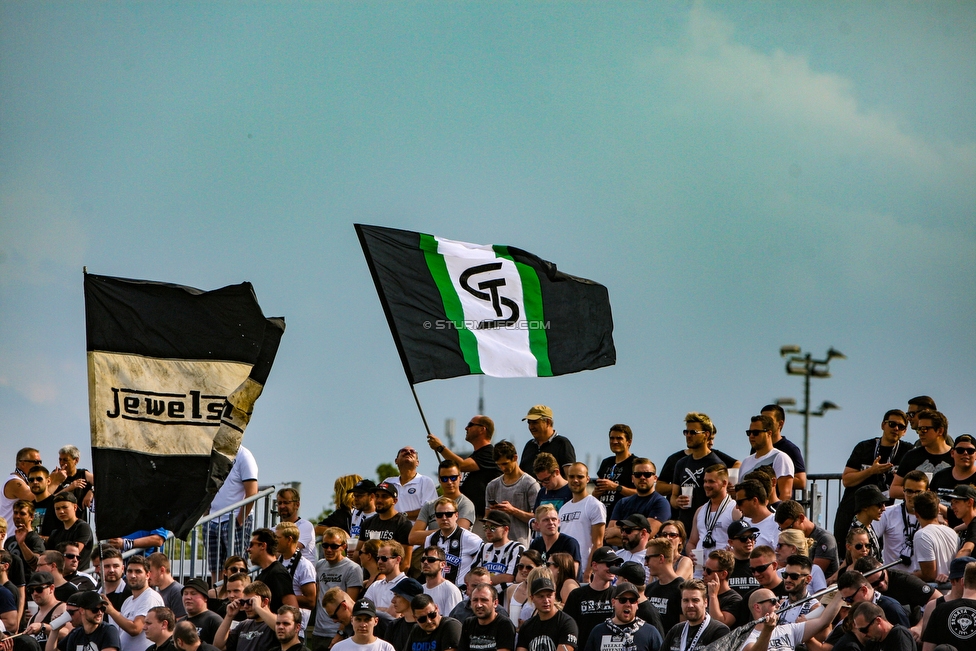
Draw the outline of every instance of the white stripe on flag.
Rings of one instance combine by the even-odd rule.
[[[439,253],[444,256],[449,275],[461,302],[467,327],[476,336],[481,368],[485,374],[496,377],[535,377],[538,373],[537,361],[530,350],[521,279],[513,261],[497,257],[491,246],[470,244],[436,237]],[[476,323],[508,319],[512,313],[511,305],[504,304],[506,300],[514,303],[518,311],[518,327],[510,327],[478,329]],[[471,275],[467,281],[468,289],[462,286],[461,277],[466,270],[486,264],[500,264],[501,268]],[[492,301],[484,297],[494,291],[499,298],[502,315],[498,315]],[[500,280],[505,282],[494,287],[478,287],[482,283]],[[482,294],[481,299],[472,292]]]
[[[119,449],[158,455],[210,455],[218,428],[226,396],[238,388],[250,373],[251,366],[242,362],[194,360],[161,359],[129,354],[96,351],[88,353],[92,447]]]

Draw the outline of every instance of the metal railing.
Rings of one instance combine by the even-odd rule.
[[[187,578],[198,577],[206,579],[212,571],[219,578],[222,572],[222,567],[210,567],[206,539],[206,527],[212,522],[230,514],[230,528],[228,532],[228,546],[227,554],[218,559],[218,564],[231,555],[241,556],[247,560],[246,551],[251,539],[242,537],[238,547],[235,533],[240,530],[233,512],[252,503],[253,522],[252,531],[259,528],[273,528],[277,523],[278,516],[275,503],[276,485],[260,489],[256,494],[220,510],[201,517],[194,526],[187,540],[183,541],[176,538],[171,532],[164,542],[162,550],[170,560],[170,572],[183,584]],[[131,549],[121,555],[126,559],[143,551],[139,549]]]
[[[808,474],[804,498],[801,502],[806,510],[808,518],[828,531],[832,532],[835,514],[844,490],[840,473],[826,473],[824,474]]]

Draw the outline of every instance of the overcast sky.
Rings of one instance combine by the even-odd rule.
[[[833,379],[813,381],[812,404],[831,399],[843,409],[812,421],[810,472],[840,472],[854,442],[878,434],[883,412],[918,394],[931,394],[950,420],[950,434],[972,433],[976,402],[976,3],[502,3],[49,3],[4,1],[0,6],[0,460],[11,469],[17,448],[32,443],[51,461],[62,444],[77,443],[90,463],[82,271],[210,288],[251,280],[266,315],[284,315],[288,325],[273,371],[244,440],[259,462],[261,483],[301,480],[306,516],[329,504],[334,477],[354,471],[369,477],[407,441],[420,449],[423,473],[435,465],[353,228],[355,222],[405,228],[472,243],[516,245],[610,288],[618,365],[558,379],[485,380],[485,411],[520,449],[529,436],[521,419],[536,402],[553,407],[557,430],[572,439],[581,458],[606,456],[609,425],[627,422],[635,431],[634,451],[660,462],[681,446],[684,413],[704,410],[717,422],[719,449],[743,457],[749,417],[772,398],[802,395],[802,379],[785,375],[778,349],[793,343],[821,357],[831,345],[849,356],[832,364]],[[477,409],[478,379],[470,376],[416,387],[435,433],[452,417],[461,428]],[[801,419],[793,416],[784,433],[801,444]]]

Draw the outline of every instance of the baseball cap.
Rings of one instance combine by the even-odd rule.
[[[358,482],[350,489],[346,492],[349,493],[359,492],[366,493],[371,493],[376,488],[376,484],[372,481],[367,479],[363,479]]]
[[[418,595],[423,593],[423,585],[413,578],[405,577],[389,588],[393,594],[409,599],[409,600]]]
[[[95,591],[83,591],[72,594],[68,599],[68,603],[79,607],[88,610],[100,607],[102,604],[101,596]]]
[[[533,596],[539,592],[548,591],[555,592],[555,587],[551,579],[545,577],[541,577],[534,580],[531,585],[531,593]]]
[[[948,578],[951,580],[956,580],[964,577],[966,566],[972,562],[976,562],[976,558],[969,556],[965,556],[952,559],[949,566]]]
[[[530,420],[537,420],[542,418],[553,419],[553,413],[551,409],[544,405],[536,405],[530,409],[526,417],[522,419],[523,421]]]
[[[356,616],[365,614],[373,617],[377,617],[376,608],[374,602],[367,598],[360,598],[355,603],[352,610],[352,616]]]
[[[646,517],[639,513],[633,513],[624,520],[618,521],[618,527],[630,527],[650,531],[650,525]]]
[[[958,445],[960,442],[964,441],[974,445],[976,445],[976,439],[972,435],[966,434],[962,434],[954,439],[954,445]]]
[[[639,597],[640,593],[636,587],[636,586],[628,582],[622,582],[616,586],[613,593],[613,597],[616,598],[624,594],[628,594],[629,593]]]
[[[392,483],[384,481],[378,484],[372,491],[373,493],[381,491],[386,492],[390,495],[395,499],[398,499],[398,489],[396,485]]]
[[[621,558],[617,556],[612,547],[606,546],[602,546],[593,552],[593,563],[601,563],[611,565],[616,565],[623,562]]]
[[[492,510],[489,514],[482,518],[482,522],[485,522],[501,526],[511,526],[511,518],[509,514],[501,511]]]
[[[743,519],[743,520],[734,521],[727,529],[728,538],[732,539],[735,538],[739,538],[747,534],[758,533],[759,529],[751,525]]]
[[[953,488],[952,494],[950,495],[950,499],[972,499],[976,502],[976,488],[968,484],[960,484]]]
[[[646,574],[645,567],[639,563],[632,561],[627,561],[620,565],[611,567],[607,570],[612,574],[619,576],[624,581],[636,585],[642,586],[646,584]]]
[[[202,596],[208,598],[209,588],[206,581],[199,577],[195,577],[186,581],[182,588],[181,593],[188,589],[191,589],[197,592]]]

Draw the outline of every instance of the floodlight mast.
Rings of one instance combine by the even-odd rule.
[[[805,462],[809,462],[809,416],[822,417],[826,411],[841,408],[834,403],[825,400],[816,411],[811,411],[810,404],[810,378],[830,378],[829,364],[832,359],[846,359],[846,355],[832,347],[828,350],[824,359],[818,360],[813,358],[811,353],[804,353],[799,345],[785,345],[780,348],[780,356],[787,359],[785,370],[788,375],[804,375],[804,401],[802,409],[786,409],[788,413],[802,414],[804,418],[803,429],[803,453]],[[797,404],[794,398],[780,398],[775,403],[781,406]]]

